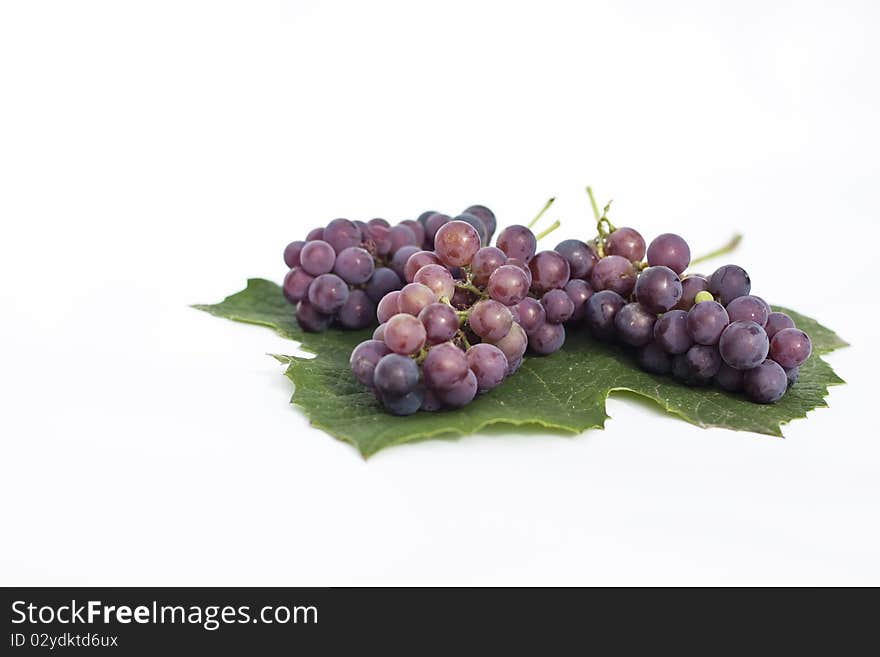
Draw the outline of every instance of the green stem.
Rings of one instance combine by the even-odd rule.
[[[454,287],[468,291],[475,294],[480,298],[483,299],[488,296],[478,288],[468,281],[469,282],[456,282]]]
[[[724,255],[731,252],[737,248],[742,239],[742,234],[737,233],[726,243],[720,247],[710,252],[700,256],[690,261],[690,266]]]
[[[596,220],[599,221],[600,215],[597,204],[595,200],[591,186],[587,186],[586,189],[587,194],[588,194],[592,209]]]
[[[471,346],[465,335],[463,331],[459,330],[458,335],[458,336],[462,342],[466,350],[470,349]]]
[[[536,236],[536,240],[540,241],[544,237],[548,235],[554,231],[561,226],[561,222],[557,219],[553,224],[543,231]]]
[[[527,226],[528,228],[532,228],[540,219],[555,201],[555,197],[553,197],[548,200],[540,211],[532,220]]]

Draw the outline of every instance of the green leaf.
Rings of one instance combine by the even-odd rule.
[[[277,284],[261,279],[250,279],[247,288],[214,305],[194,306],[217,316],[271,327],[284,337],[300,342],[304,348],[319,355],[315,358],[275,356],[287,366],[286,375],[295,385],[292,403],[300,407],[315,426],[355,446],[365,457],[393,445],[433,438],[450,438],[473,433],[492,424],[531,425],[557,432],[574,434],[605,425],[605,400],[611,392],[626,391],[655,401],[661,408],[697,426],[725,428],[781,436],[781,425],[824,405],[829,386],[844,383],[819,356],[847,345],[835,333],[811,319],[782,307],[811,337],[815,353],[801,368],[798,383],[775,405],[757,405],[739,396],[708,388],[689,388],[668,377],[648,374],[637,368],[626,349],[595,342],[581,332],[569,331],[564,349],[548,357],[528,357],[519,371],[497,388],[462,409],[397,418],[386,414],[377,404],[372,393],[361,386],[349,375],[348,358],[353,347],[370,336],[370,332],[327,331],[319,334],[303,333],[296,323],[293,307],[285,301]]]

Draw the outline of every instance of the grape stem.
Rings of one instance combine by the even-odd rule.
[[[594,216],[597,222],[599,221],[601,217],[594,196],[591,186],[588,185],[586,188],[587,195],[588,194]]]
[[[456,282],[454,287],[465,290],[477,295],[479,298],[484,299],[488,296],[478,288],[472,284],[469,280],[461,282]]]
[[[561,226],[561,221],[557,220],[546,229],[540,233],[536,235],[536,241],[540,241],[544,237],[545,237],[554,231]]]
[[[471,346],[465,335],[463,331],[459,330],[458,332],[458,336],[467,351]]]
[[[528,228],[532,228],[540,219],[544,214],[551,206],[555,201],[555,197],[552,197],[547,201],[543,207],[535,217],[527,225]]]
[[[742,234],[737,233],[726,243],[720,247],[710,252],[700,256],[690,261],[690,266],[724,255],[733,251],[738,247],[742,239]]]

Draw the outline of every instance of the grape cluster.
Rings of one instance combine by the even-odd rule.
[[[695,274],[682,275],[691,262],[690,248],[685,240],[672,232],[658,236],[648,246],[640,233],[629,227],[614,228],[603,214],[599,221],[599,237],[589,243],[576,240],[564,241],[555,248],[570,263],[572,278],[565,290],[577,285],[575,318],[580,317],[592,336],[600,340],[620,342],[636,350],[637,363],[649,373],[670,374],[688,385],[714,385],[731,392],[743,392],[752,402],[774,403],[796,382],[799,366],[811,355],[810,339],[785,313],[773,312],[764,300],[751,294],[751,281],[745,270],[736,265],[723,265],[708,277]]]

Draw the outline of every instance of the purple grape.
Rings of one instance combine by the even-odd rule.
[[[422,387],[417,387],[404,395],[400,396],[382,395],[381,398],[384,408],[394,415],[399,416],[407,416],[416,413],[423,405],[426,391]]]
[[[746,271],[737,265],[725,265],[716,270],[709,278],[709,290],[718,302],[726,306],[736,298],[749,294],[751,287],[750,279]]]
[[[695,304],[688,313],[687,324],[689,333],[694,341],[701,345],[716,345],[722,333],[729,323],[729,317],[724,307],[716,301],[706,301]]]
[[[323,240],[331,245],[331,246],[337,254],[342,252],[346,248],[359,246],[362,240],[361,229],[352,222],[346,219],[334,219],[324,228]]]
[[[386,344],[393,352],[406,356],[416,354],[426,343],[426,331],[424,326],[415,316],[400,313],[387,321],[384,333],[384,340]]]
[[[478,392],[485,392],[498,386],[506,376],[509,366],[507,359],[503,352],[494,345],[483,343],[471,346],[466,353],[466,357],[469,368],[476,377]]]
[[[564,289],[554,289],[549,291],[542,297],[541,301],[546,313],[546,321],[555,324],[560,324],[567,321],[572,318],[575,308],[574,303],[567,293]]]
[[[377,306],[377,318],[379,322],[383,324],[395,315],[401,312],[399,304],[400,291],[396,290],[389,293],[381,299]]]
[[[442,264],[439,257],[434,252],[421,250],[411,255],[407,260],[404,269],[404,275],[403,280],[409,283],[413,282],[415,276],[419,269],[430,264]]]
[[[431,347],[422,364],[422,372],[426,384],[435,391],[449,389],[464,378],[469,371],[466,357],[463,351],[451,343],[444,343]]]
[[[628,303],[618,310],[614,319],[614,325],[618,338],[623,342],[631,346],[640,347],[652,342],[656,315],[648,311],[639,303]]]
[[[641,261],[644,257],[646,252],[646,246],[645,241],[639,232],[632,228],[626,227],[621,227],[610,233],[606,239],[606,252],[611,255],[615,255],[620,256],[631,262]]]
[[[285,247],[284,254],[284,261],[289,268],[299,267],[301,265],[300,256],[301,249],[307,242],[298,240],[290,243]]]
[[[598,261],[598,256],[592,247],[582,241],[574,239],[569,239],[561,242],[555,247],[555,251],[565,258],[569,264],[570,268],[570,275],[571,279],[588,279],[593,267]]]
[[[463,213],[453,218],[454,221],[462,221],[472,226],[477,232],[479,236],[481,245],[487,245],[489,240],[489,234],[486,225],[481,219],[474,215],[467,213]]]
[[[373,324],[376,310],[376,306],[363,290],[359,289],[354,289],[350,293],[346,301],[337,313],[337,318],[339,322],[344,328],[352,330],[364,329]]]
[[[458,332],[459,326],[458,316],[452,307],[443,303],[433,303],[424,307],[419,313],[418,318],[425,327],[427,344],[432,345],[452,340]]]
[[[455,286],[453,278],[449,271],[444,266],[436,264],[430,264],[424,266],[418,270],[413,279],[414,283],[418,283],[426,286],[434,292],[438,299],[445,298],[450,299],[455,291]]]
[[[512,264],[507,264],[498,268],[491,274],[487,286],[487,292],[491,298],[507,306],[514,305],[526,297],[529,289],[529,281],[522,269]]]
[[[548,250],[540,252],[531,259],[528,264],[532,275],[531,289],[538,295],[542,295],[552,289],[562,289],[568,281],[570,276],[570,267],[567,260],[555,251]]]
[[[585,318],[586,312],[586,303],[593,294],[593,290],[589,283],[584,280],[572,278],[566,285],[564,289],[572,301],[574,306],[574,310],[570,321],[575,322],[579,322]]]
[[[523,358],[522,357],[510,362],[508,367],[507,376],[510,376],[516,372],[521,366],[523,362]]]
[[[374,272],[373,275],[366,284],[365,291],[372,300],[377,303],[387,294],[392,291],[401,289],[402,284],[401,280],[393,270],[383,267],[377,267]]]
[[[507,261],[507,265],[515,266],[522,270],[526,274],[529,288],[531,287],[532,279],[532,275],[527,263],[526,263],[520,259],[516,258],[509,257]]]
[[[639,303],[649,312],[656,314],[670,310],[678,303],[682,295],[682,284],[677,274],[671,269],[665,266],[652,266],[645,269],[639,274],[635,284],[635,295]]]
[[[319,312],[308,300],[308,298],[304,298],[297,304],[296,313],[296,317],[299,325],[305,332],[321,332],[327,329],[331,324],[333,317],[332,315]]]
[[[438,214],[438,212],[434,210],[430,210],[421,213],[417,218],[417,222],[421,224],[424,227],[429,217],[435,214]]]
[[[300,259],[303,269],[312,276],[317,276],[331,272],[333,269],[336,258],[336,253],[331,245],[325,241],[320,240],[308,241],[300,252]]]
[[[399,397],[407,394],[415,389],[419,380],[419,368],[414,360],[406,356],[395,353],[391,353],[384,356],[379,360],[374,369],[373,384],[377,391],[383,396]]]
[[[654,326],[653,335],[655,342],[666,352],[673,355],[684,353],[692,346],[693,341],[688,331],[687,324],[688,313],[682,310],[670,310],[659,317]]]
[[[655,343],[649,343],[638,350],[637,358],[637,362],[642,369],[652,374],[665,375],[671,371],[671,360],[668,354],[659,346]]]
[[[548,355],[557,351],[562,347],[565,341],[565,330],[563,324],[553,324],[545,322],[531,333],[528,337],[528,346],[536,353],[542,355]]]
[[[385,323],[378,325],[374,330],[372,336],[372,340],[382,341],[384,345],[384,337]]]
[[[772,312],[768,315],[768,319],[765,328],[768,338],[771,339],[781,330],[788,328],[795,328],[795,323],[787,314],[780,312]]]
[[[546,312],[544,307],[541,302],[531,297],[526,297],[515,305],[518,322],[525,331],[528,334],[535,330],[546,321]]]
[[[417,316],[425,307],[438,301],[436,293],[430,288],[420,283],[413,282],[403,287],[397,299],[398,307],[401,313]]]
[[[788,386],[790,387],[796,384],[798,377],[799,371],[799,367],[792,368],[783,368],[786,374],[788,382]]]
[[[417,221],[409,219],[400,222],[401,225],[406,226],[412,231],[415,238],[415,245],[420,249],[422,245],[426,235],[424,226]]]
[[[672,371],[674,376],[689,385],[706,385],[711,381],[720,368],[722,361],[718,351],[715,347],[697,344],[692,346],[686,353],[675,355],[672,362]]]
[[[451,217],[441,213],[435,213],[428,217],[425,223],[426,237],[426,241],[433,247],[435,240],[436,234],[442,226],[451,221]]]
[[[373,387],[373,381],[374,369],[381,358],[391,353],[387,346],[382,342],[374,339],[365,341],[356,346],[352,352],[350,358],[350,366],[353,373],[358,382],[367,387]]]
[[[357,247],[348,247],[340,252],[337,256],[333,271],[347,283],[354,285],[360,285],[366,283],[372,275],[375,267],[372,255],[364,249]]]
[[[489,239],[493,235],[497,227],[497,222],[495,214],[488,208],[482,205],[472,205],[464,210],[462,214],[469,214],[477,217],[484,223]]]
[[[509,332],[513,320],[510,310],[504,305],[492,299],[478,301],[471,309],[468,316],[469,326],[478,336],[487,341],[493,342],[499,340]]]
[[[310,230],[306,238],[306,242],[318,240],[323,240],[324,230],[323,226],[315,229]]]
[[[290,270],[285,276],[282,288],[284,294],[288,301],[294,304],[307,297],[308,290],[314,278],[299,267]]]
[[[428,387],[424,387],[423,390],[424,395],[420,410],[428,412],[435,412],[440,410],[444,407],[442,402],[434,391]]]
[[[495,247],[487,246],[479,249],[475,254],[471,263],[471,269],[474,283],[480,286],[486,285],[492,273],[499,267],[507,264],[507,258],[503,251]]]
[[[365,248],[379,258],[386,258],[391,254],[392,248],[392,242],[391,229],[385,225],[378,223],[373,223],[378,220],[372,220],[367,227],[367,232],[363,240],[363,244]]]
[[[747,397],[752,401],[759,403],[772,403],[777,401],[784,395],[788,385],[788,379],[784,370],[778,363],[769,359],[752,369],[744,372],[743,381],[743,388]]]
[[[390,234],[391,246],[390,253],[395,254],[401,248],[405,246],[420,246],[421,242],[417,241],[416,236],[413,230],[407,226],[399,224],[390,229]]]
[[[504,252],[508,258],[515,258],[520,260],[527,264],[535,254],[537,246],[537,241],[535,236],[529,228],[521,225],[511,225],[502,230],[496,240],[496,246]]]
[[[686,241],[678,235],[670,233],[666,233],[658,236],[652,241],[647,250],[647,261],[650,266],[663,266],[667,267],[679,275],[686,269],[690,262],[690,250]]]
[[[795,328],[785,328],[776,333],[770,343],[770,358],[784,368],[791,368],[798,367],[807,360],[811,353],[811,340],[805,332]]]
[[[585,320],[592,333],[596,338],[604,340],[613,340],[615,336],[615,317],[618,311],[626,305],[626,301],[617,293],[611,290],[602,290],[593,294],[588,300],[586,305]]]
[[[591,272],[590,281],[593,290],[609,290],[628,298],[633,291],[636,281],[636,273],[631,261],[621,256],[615,255],[609,255],[599,260],[594,266]]]
[[[698,292],[704,291],[708,291],[708,281],[705,277],[694,274],[686,276],[681,279],[682,289],[682,295],[680,300],[673,309],[689,311],[695,302],[695,297]]]
[[[367,224],[370,227],[380,227],[388,229],[392,228],[389,222],[383,218],[373,218],[368,221]]]
[[[733,322],[724,329],[719,340],[718,347],[721,356],[725,363],[736,370],[747,370],[755,367],[764,361],[769,352],[770,344],[764,329],[757,322],[739,320]]]
[[[316,277],[309,287],[308,294],[309,303],[318,311],[325,314],[332,314],[338,311],[344,304],[348,298],[350,293],[348,285],[338,275],[327,273]]]
[[[468,369],[464,377],[457,381],[447,388],[436,389],[435,392],[438,398],[447,406],[452,408],[456,408],[464,406],[472,401],[476,395],[478,388],[478,384],[476,376],[472,370]]]
[[[510,363],[515,361],[523,356],[528,346],[528,337],[523,329],[519,324],[513,323],[510,328],[509,332],[502,338],[494,343],[505,355]]]
[[[729,367],[726,363],[722,363],[718,371],[714,377],[714,381],[717,386],[729,392],[737,392],[743,389],[743,371]]]
[[[402,281],[406,278],[405,273],[406,264],[411,256],[421,251],[419,246],[405,245],[396,251],[393,256],[390,265],[390,267],[398,276]],[[412,282],[411,280],[406,282]]]
[[[469,224],[462,221],[450,221],[442,226],[436,233],[434,244],[435,251],[443,264],[452,267],[460,267],[470,264],[474,255],[481,245],[480,237],[476,229]]]
[[[736,298],[728,304],[726,309],[731,322],[740,321],[752,321],[764,327],[768,320],[770,312],[769,305],[760,297],[749,295]]]

